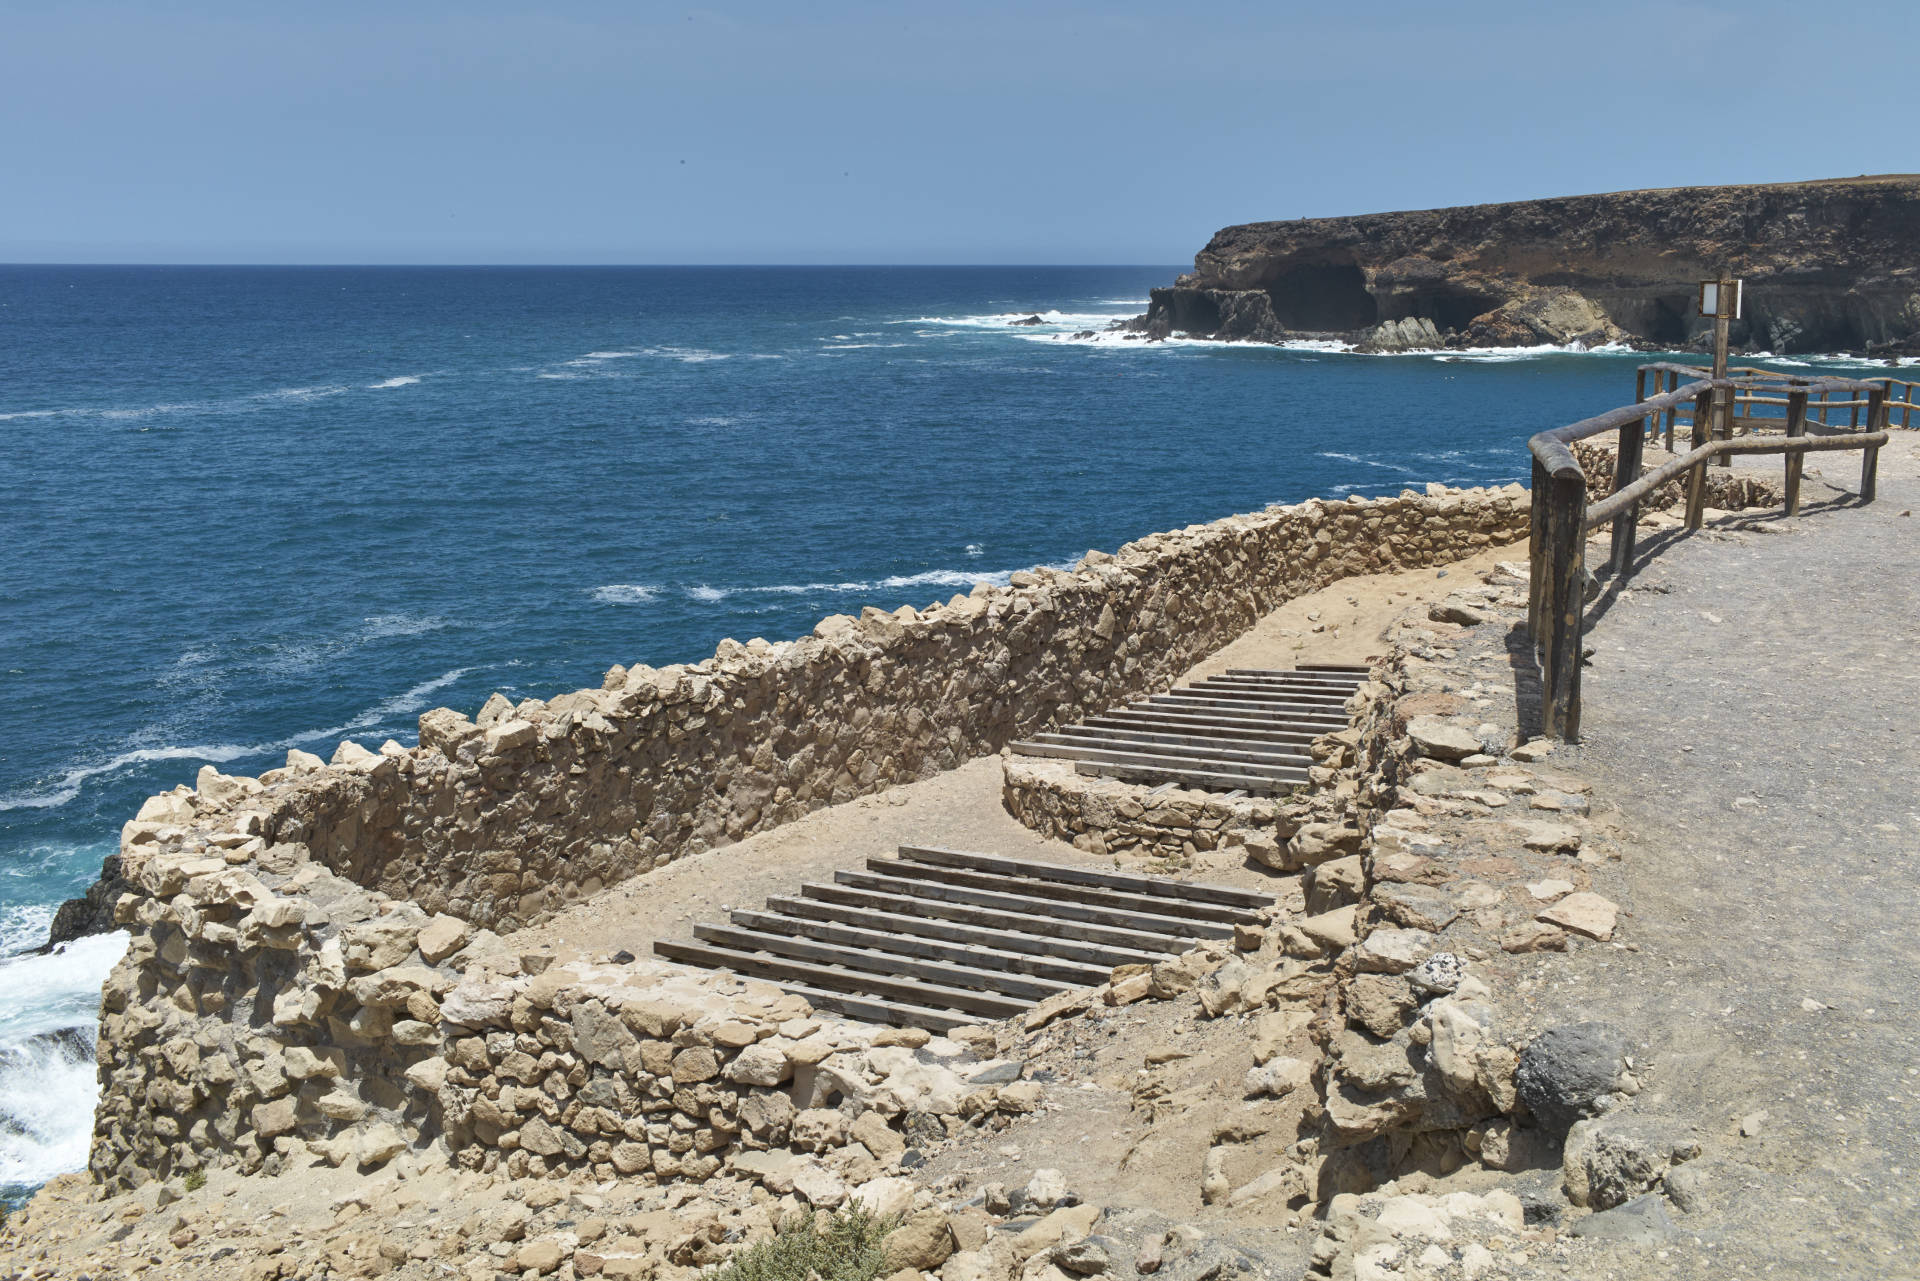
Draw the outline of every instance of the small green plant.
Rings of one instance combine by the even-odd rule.
[[[795,1216],[780,1228],[774,1237],[738,1253],[724,1266],[708,1274],[704,1281],[806,1281],[811,1273],[822,1281],[875,1281],[885,1269],[884,1238],[899,1224],[896,1217],[878,1218],[857,1207],[848,1207],[823,1220]]]
[[[207,1180],[204,1170],[195,1170],[186,1174],[183,1181],[183,1185],[186,1191],[190,1193],[198,1191],[205,1187]]]

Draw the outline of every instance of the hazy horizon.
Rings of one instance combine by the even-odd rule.
[[[576,266],[1070,265],[1184,263],[1220,227],[1241,222],[1496,202],[1642,188],[1802,180],[1913,168],[1892,124],[1908,112],[1898,76],[1853,75],[1863,29],[1893,48],[1920,32],[1913,8],[1863,2],[1813,25],[1784,3],[1617,6],[1605,13],[1482,1],[1441,10],[1398,0],[1334,13],[1241,3],[1212,5],[1202,22],[1145,2],[925,10],[840,1],[798,10],[752,2],[637,11],[599,0],[528,12],[506,3],[428,3],[401,11],[354,0],[309,13],[217,1],[24,2],[9,6],[9,40],[0,51],[0,157],[15,180],[0,232],[0,262],[61,265]],[[1777,72],[1797,66],[1813,78],[1783,111]],[[1817,92],[1822,72],[1845,77],[1844,91]]]

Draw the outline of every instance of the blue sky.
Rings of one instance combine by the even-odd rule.
[[[0,261],[542,263],[1177,263],[1226,223],[1644,187],[1779,180],[1917,169],[1912,77],[1879,55],[1913,52],[1920,5],[1430,3],[1170,5],[1166,3],[718,4],[688,7],[627,3],[160,3],[6,0],[0,8]]]

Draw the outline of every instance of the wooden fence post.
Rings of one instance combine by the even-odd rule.
[[[1638,479],[1641,473],[1644,441],[1644,418],[1621,427],[1616,456],[1613,492],[1617,493]],[[1612,524],[1610,570],[1617,579],[1629,573],[1633,553],[1639,503],[1634,503],[1614,517]]]
[[[1536,457],[1532,462],[1531,502],[1529,532],[1529,601],[1528,628],[1536,658],[1543,653],[1545,617],[1545,587],[1549,533],[1548,499],[1550,487],[1548,473]]]
[[[1675,424],[1677,415],[1677,404],[1669,404],[1665,414],[1665,447],[1668,452],[1672,453],[1674,445]],[[1675,372],[1669,372],[1666,376],[1666,391],[1670,393],[1677,389],[1679,374]]]
[[[1862,467],[1860,490],[1863,503],[1875,501],[1877,488],[1877,464],[1878,446],[1870,445],[1863,448]],[[1887,430],[1889,416],[1887,401],[1888,394],[1885,388],[1875,388],[1869,394],[1867,431],[1872,432]]]
[[[1686,522],[1686,529],[1695,530],[1702,528],[1704,516],[1706,479],[1706,461],[1701,461],[1690,470]],[[1707,444],[1709,427],[1713,411],[1714,389],[1710,387],[1695,397],[1690,449],[1697,449]]]
[[[1549,551],[1546,588],[1545,651],[1542,676],[1543,731],[1549,736],[1570,742],[1578,740],[1580,724],[1580,693],[1584,614],[1584,553],[1586,537],[1586,491],[1583,478],[1576,473],[1573,477],[1552,477],[1549,492]]]
[[[1797,517],[1800,507],[1800,497],[1804,452],[1790,451],[1785,456],[1785,498],[1786,514]],[[1805,437],[1809,394],[1804,390],[1789,390],[1786,435],[1790,439]]]

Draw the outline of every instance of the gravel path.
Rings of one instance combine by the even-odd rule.
[[[1882,455],[1880,501],[1868,507],[1811,485],[1806,516],[1729,519],[1699,536],[1667,540],[1588,634],[1596,653],[1585,682],[1585,747],[1567,755],[1615,802],[1634,838],[1611,874],[1640,952],[1593,950],[1569,958],[1576,1015],[1618,1021],[1651,1050],[1656,1070],[1635,1112],[1667,1112],[1702,1125],[1713,1193],[1662,1255],[1624,1249],[1611,1260],[1624,1275],[1920,1277],[1920,778],[1920,518],[1920,443],[1903,432]],[[1849,489],[1858,475],[1849,457],[1815,462]]]

